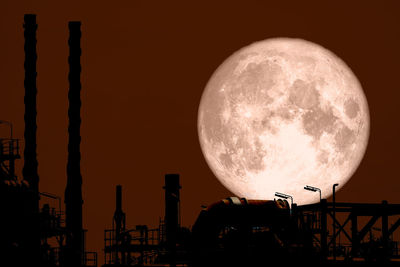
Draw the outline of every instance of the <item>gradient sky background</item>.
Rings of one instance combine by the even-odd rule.
[[[87,248],[98,252],[102,261],[103,230],[111,226],[114,204],[115,185],[122,184],[124,196],[123,208],[127,215],[127,225],[146,224],[155,227],[164,212],[164,193],[162,189],[165,173],[181,173],[181,201],[183,226],[193,225],[202,204],[208,204],[231,195],[216,179],[206,164],[200,149],[197,133],[197,111],[202,92],[209,78],[222,61],[238,49],[253,42],[271,37],[290,37],[303,38],[321,45],[334,52],[348,64],[361,82],[369,104],[371,119],[371,133],[366,155],[354,176],[337,195],[337,201],[360,202],[379,202],[384,199],[392,203],[400,203],[399,142],[400,58],[400,1],[138,1],[78,1],[2,0],[0,6],[0,91],[0,119],[12,121],[14,125],[14,136],[23,139],[24,85],[23,15],[27,13],[37,14],[38,90],[38,150],[40,190],[63,196],[66,179],[67,137],[67,92],[68,20],[82,20],[82,167],[84,202],[84,226],[89,230]],[[0,136],[8,136],[8,128],[0,124]]]

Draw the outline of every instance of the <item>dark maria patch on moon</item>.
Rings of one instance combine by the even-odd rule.
[[[339,128],[339,129],[335,136],[335,142],[336,146],[338,149],[338,151],[345,151],[348,147],[348,146],[354,142],[356,137],[353,131],[350,130],[347,126],[343,125]]]
[[[354,99],[347,99],[344,104],[345,112],[348,117],[352,119],[356,117],[360,109],[358,104],[357,103]]]
[[[318,154],[317,159],[319,163],[324,164],[324,165],[329,163],[329,152],[325,150],[322,150],[318,152]]]
[[[303,80],[297,79],[292,85],[289,90],[290,90],[289,101],[298,107],[305,109],[309,109],[314,107],[314,106],[318,105],[319,101],[319,93],[315,88],[315,87],[314,83],[307,83]]]
[[[219,159],[221,163],[226,169],[230,169],[234,166],[231,155],[228,153],[222,153],[219,155]]]
[[[266,92],[273,87],[275,83],[275,77],[282,69],[276,64],[272,63],[269,61],[265,61],[259,64],[253,63],[249,63],[246,67],[242,72],[235,76],[233,80],[226,86],[226,93],[236,96],[241,94],[246,100],[246,102],[252,103],[256,103],[261,101],[266,104],[273,102],[273,99]],[[240,100],[236,102],[241,103]]]
[[[306,134],[313,136],[317,140],[319,139],[323,132],[331,133],[334,129],[333,128],[336,121],[337,117],[333,114],[332,109],[328,109],[328,111],[324,111],[319,107],[308,111],[302,116],[303,126]]]

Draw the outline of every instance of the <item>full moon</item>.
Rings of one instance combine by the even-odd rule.
[[[211,77],[202,95],[198,113],[198,132],[201,149],[210,168],[222,184],[235,195],[251,199],[275,199],[274,192],[281,192],[292,196],[294,202],[300,205],[319,202],[319,194],[304,190],[304,186],[308,185],[321,189],[323,199],[332,195],[332,184],[339,183],[338,191],[349,180],[361,162],[368,143],[370,121],[367,101],[359,81],[349,67],[337,56],[320,45],[300,39],[284,38],[274,38],[254,43],[237,51],[223,62]]]

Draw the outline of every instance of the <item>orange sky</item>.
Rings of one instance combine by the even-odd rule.
[[[182,221],[185,226],[193,225],[202,204],[208,204],[231,195],[214,177],[203,158],[197,136],[197,111],[202,91],[212,73],[225,58],[238,49],[255,41],[280,36],[303,38],[320,44],[334,52],[350,66],[361,82],[368,100],[371,116],[371,134],[367,152],[358,170],[342,190],[337,193],[337,201],[366,202],[379,202],[385,198],[391,203],[400,203],[398,156],[400,150],[398,109],[400,96],[399,80],[400,58],[400,4],[395,1],[328,1],[292,1],[224,1],[22,1],[3,0],[1,4],[0,29],[0,78],[1,84],[0,119],[12,121],[15,129],[14,136],[23,139],[24,88],[23,17],[25,13],[37,13],[38,89],[38,150],[40,190],[63,196],[66,178],[67,134],[67,92],[68,20],[82,20],[82,168],[84,199],[84,224],[88,231],[88,249],[100,252],[103,247],[103,228],[110,227],[114,208],[114,192],[116,184],[123,184],[124,200],[123,207],[127,215],[127,223],[129,227],[139,224],[157,225],[164,208],[162,187],[165,173],[177,172],[181,174],[182,193]],[[7,136],[8,128],[0,125],[0,135]]]

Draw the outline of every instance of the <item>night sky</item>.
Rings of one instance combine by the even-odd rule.
[[[82,110],[81,143],[84,204],[84,226],[89,230],[87,248],[98,252],[102,260],[103,230],[111,227],[116,185],[123,184],[123,208],[127,215],[127,225],[147,224],[155,228],[164,212],[164,173],[177,173],[181,174],[181,194],[182,222],[184,226],[192,226],[202,206],[232,195],[216,179],[204,160],[197,137],[197,111],[202,92],[213,71],[229,56],[238,49],[251,43],[271,37],[291,37],[302,38],[319,44],[334,52],[348,64],[361,82],[369,104],[371,123],[369,144],[364,158],[354,176],[337,194],[337,202],[379,202],[384,199],[392,203],[400,203],[399,142],[400,58],[400,1],[234,1],[83,1],[24,1],[2,0],[0,6],[0,91],[0,120],[13,121],[15,137],[23,139],[24,87],[23,15],[27,13],[37,14],[38,90],[38,151],[40,191],[53,193],[63,197],[66,180],[67,146],[68,38],[68,20],[82,20]],[[0,124],[0,136],[8,137],[8,127]]]

